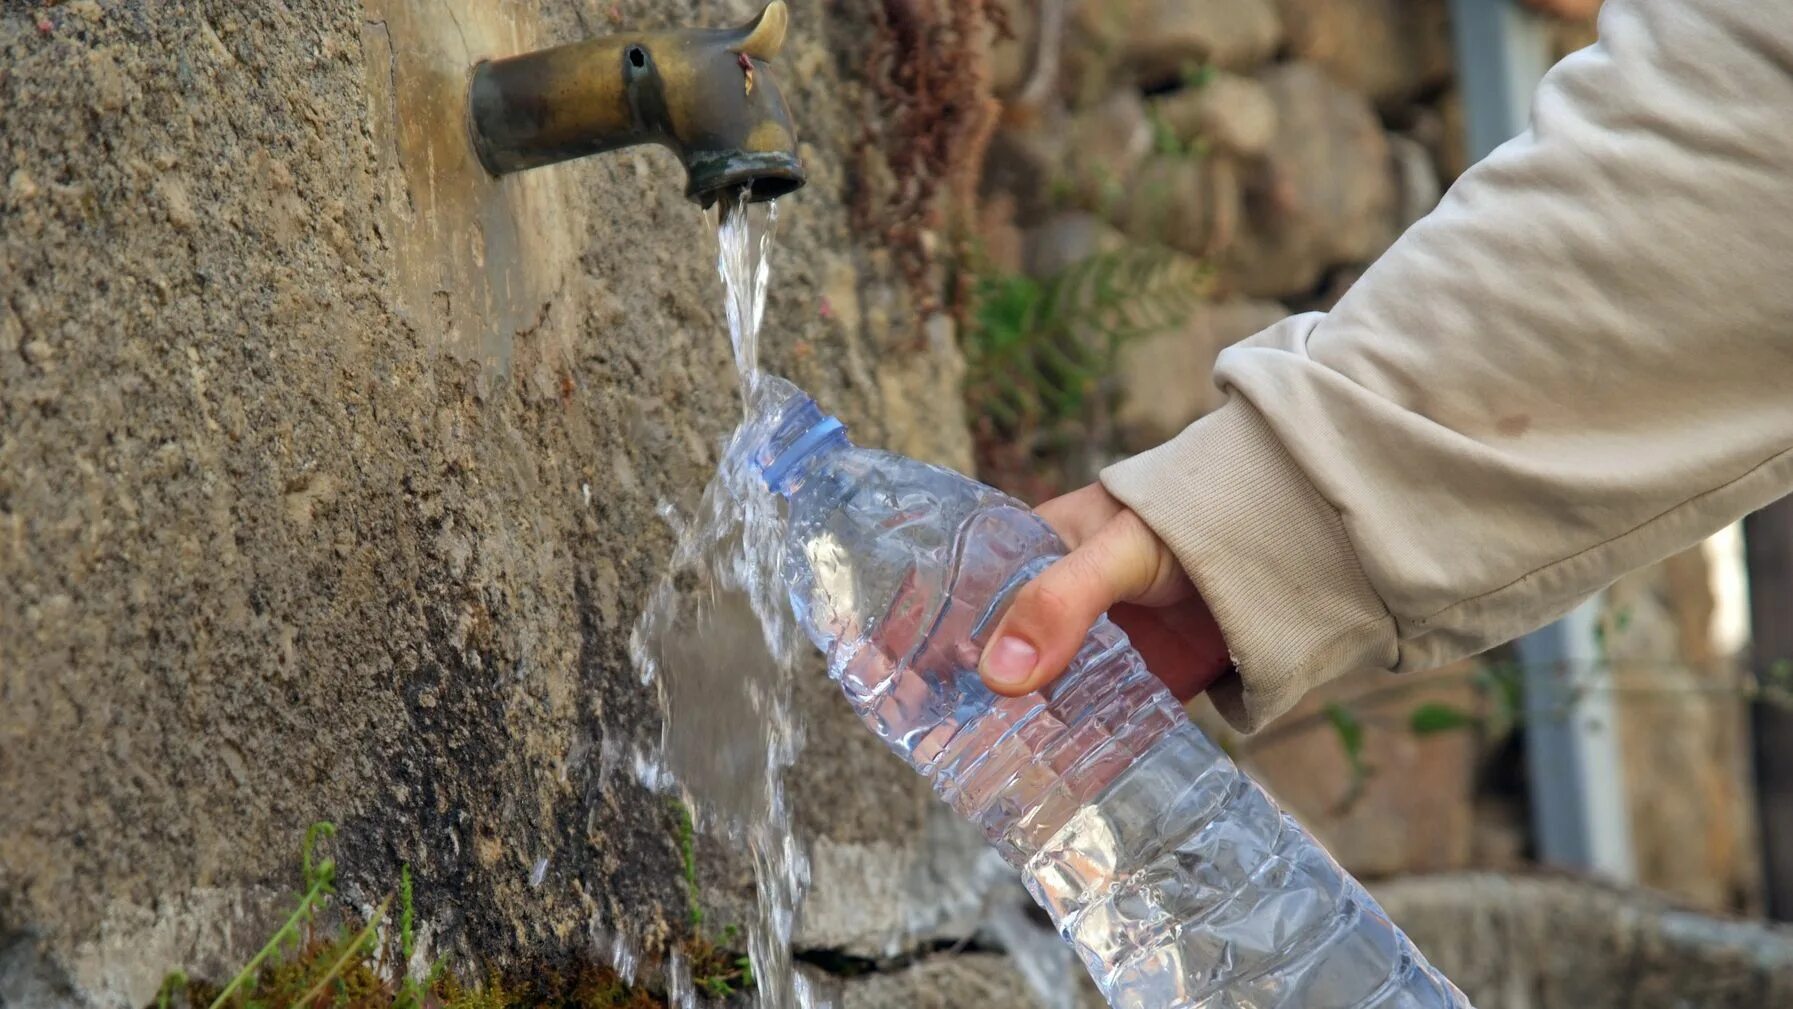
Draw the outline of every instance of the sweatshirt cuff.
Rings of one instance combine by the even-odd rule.
[[[1306,691],[1325,681],[1360,668],[1394,668],[1399,654],[1394,620],[1366,577],[1337,510],[1315,488],[1254,406],[1237,396],[1166,444],[1103,470],[1100,478],[1108,491],[1138,514],[1174,552],[1218,622],[1237,668],[1208,691],[1217,709],[1239,731],[1254,732],[1291,707]]]

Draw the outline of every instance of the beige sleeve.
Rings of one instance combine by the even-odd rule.
[[[1215,689],[1217,705],[1240,728],[1257,729],[1318,683],[1358,668],[1420,670],[1481,650],[1548,622],[1625,572],[1672,554],[1793,488],[1793,5],[1733,0],[1609,0],[1600,23],[1602,43],[1565,61],[1545,79],[1533,109],[1534,127],[1472,170],[1372,267],[1330,314],[1295,317],[1221,353],[1215,375],[1230,401],[1166,445],[1105,470],[1102,480],[1174,548],[1218,619],[1240,671]]]

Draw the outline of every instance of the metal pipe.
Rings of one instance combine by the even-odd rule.
[[[800,188],[807,178],[797,153],[795,128],[770,65],[784,45],[789,19],[785,0],[772,0],[755,20],[735,29],[690,29],[611,35],[477,65],[472,76],[469,97],[470,131],[480,162],[496,176],[640,144],[657,143],[674,150],[688,170],[688,196],[707,207],[729,189],[748,186],[751,201],[771,200]]]
[[[1529,127],[1531,101],[1539,82],[1553,63],[1545,21],[1510,0],[1452,0],[1450,12],[1458,65],[1459,86],[1466,112],[1467,153],[1471,162],[1478,161]]]
[[[1786,498],[1745,519],[1744,530],[1752,611],[1753,659],[1758,677],[1773,689],[1793,687],[1793,580],[1793,498]],[[1793,921],[1793,711],[1769,698],[1756,700],[1752,714],[1754,762],[1769,913],[1778,920]]]
[[[1620,726],[1611,669],[1602,654],[1597,631],[1604,606],[1604,594],[1595,596],[1557,622],[1521,638],[1515,644],[1524,669],[1526,751],[1532,826],[1540,862],[1590,872],[1616,882],[1633,882],[1635,869],[1625,777],[1619,742]]]

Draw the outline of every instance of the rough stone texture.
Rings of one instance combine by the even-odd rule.
[[[1453,88],[1440,95],[1432,105],[1415,110],[1409,135],[1426,148],[1443,183],[1448,185],[1468,169],[1465,114],[1461,95]]]
[[[1026,242],[1025,267],[1031,275],[1043,278],[1050,277],[1098,253],[1112,252],[1124,246],[1126,238],[1095,215],[1081,212],[1067,212],[1058,214],[1028,232]]]
[[[1221,151],[1242,156],[1262,154],[1276,134],[1277,108],[1262,83],[1252,78],[1221,72],[1199,87],[1185,88],[1152,100],[1152,113],[1181,139],[1188,142],[1204,142]]]
[[[1343,866],[1365,878],[1456,870],[1498,863],[1487,818],[1478,816],[1477,798],[1481,743],[1472,729],[1417,735],[1408,728],[1412,711],[1429,702],[1473,712],[1477,706],[1466,664],[1400,678],[1370,674],[1348,677],[1322,687],[1256,737],[1242,738],[1204,714],[1201,723],[1231,748],[1242,766],[1323,842]],[[1346,707],[1362,726],[1364,776],[1354,776],[1339,733],[1325,712],[1331,704]]]
[[[1017,219],[1019,201],[1009,192],[994,193],[980,201],[976,227],[976,239],[979,250],[988,259],[991,270],[1007,274],[1019,273],[1025,269],[1030,251],[1027,246],[1027,237]]]
[[[1204,259],[1226,251],[1241,230],[1245,202],[1237,164],[1225,157],[1199,157],[1180,151],[1157,154],[1145,161],[1126,186],[1124,200],[1109,206],[1107,213],[1126,234],[1138,242],[1168,247]]]
[[[1424,145],[1409,137],[1392,134],[1387,137],[1395,165],[1398,188],[1395,226],[1398,231],[1403,231],[1429,213],[1439,203],[1443,190],[1436,166]]]
[[[1076,4],[1071,21],[1073,45],[1094,49],[1098,59],[1113,65],[1113,72],[1149,86],[1176,81],[1181,75],[1205,64],[1230,69],[1253,66],[1272,56],[1282,39],[1282,26],[1274,5],[1268,0],[1082,0]]]
[[[1030,227],[1061,209],[1070,186],[1065,172],[1066,146],[1064,139],[1065,117],[1060,111],[1033,126],[999,130],[992,139],[986,158],[981,186],[984,200],[999,194],[1013,201],[1014,221]]]
[[[1711,909],[1744,909],[1760,907],[1761,868],[1748,747],[1747,710],[1735,657],[1722,655],[1715,646],[1712,623],[1714,605],[1705,555],[1699,547],[1620,580],[1608,591],[1604,641],[1613,671],[1638,882],[1696,906]]]
[[[877,751],[862,761],[837,762],[840,752],[833,747],[805,754],[806,768],[833,781],[833,795],[826,786],[813,783],[807,792],[825,803],[810,806],[809,815],[819,830],[810,850],[814,891],[803,909],[795,939],[797,947],[831,949],[867,957],[896,956],[929,937],[964,938],[977,930],[986,900],[1009,876],[989,863],[993,856],[980,834],[927,791],[896,788],[885,762],[896,763],[874,738]],[[829,743],[852,738],[843,731],[830,736]],[[907,800],[919,793],[920,802],[911,807]],[[912,775],[906,764],[894,769]]]
[[[1223,404],[1225,397],[1212,383],[1213,362],[1220,350],[1281,320],[1288,312],[1275,302],[1231,301],[1202,306],[1184,327],[1147,336],[1125,344],[1119,356],[1117,377],[1120,400],[1114,419],[1122,447],[1131,452],[1142,451],[1170,439],[1199,417]]]
[[[474,189],[521,233],[546,237],[553,256],[516,252],[525,270],[556,270],[521,327],[476,317],[461,340],[459,290],[417,304],[406,227],[420,179],[383,117],[417,115],[397,60],[414,46],[479,45],[480,25],[453,13],[384,22],[355,0],[120,2],[0,10],[0,573],[0,945],[7,978],[102,1005],[142,1004],[169,966],[216,975],[265,937],[292,878],[300,834],[312,820],[336,819],[346,898],[375,901],[410,863],[432,945],[501,962],[582,949],[591,925],[625,929],[649,947],[684,928],[674,815],[611,759],[649,742],[658,722],[625,657],[629,628],[672,543],[655,504],[693,498],[737,409],[707,226],[685,200],[678,165],[663,151],[624,152]],[[847,164],[860,126],[853,54],[867,29],[859,14],[795,0],[793,42],[779,68],[804,136],[811,188],[786,204],[766,341],[772,366],[811,388],[870,441],[963,467],[969,460],[950,334],[916,344],[892,269],[847,226]],[[836,847],[921,837],[937,806],[819,682],[807,688],[812,738],[834,763],[799,776],[795,793],[810,829]],[[563,42],[619,24],[733,21],[752,13],[749,2],[542,2],[505,5],[513,34],[489,45]],[[478,243],[492,237],[468,230],[441,240]]]
[[[1137,91],[1126,89],[1114,92],[1107,100],[1076,115],[1071,121],[1063,139],[1065,156],[1064,171],[1078,198],[1087,206],[1111,210],[1127,203],[1133,178],[1147,158],[1153,153],[1153,132],[1144,103]]]
[[[1377,898],[1427,955],[1468,994],[1477,1009],[1751,1009],[1793,1004],[1793,930],[1713,917],[1677,909],[1643,893],[1614,890],[1571,877],[1516,877],[1464,875],[1397,881],[1375,888]]]
[[[1379,104],[1393,104],[1448,83],[1452,79],[1454,59],[1448,0],[1275,0],[1288,34],[1289,50],[1297,58],[1317,64],[1341,84],[1366,95]]]
[[[1033,987],[1010,957],[985,953],[971,953],[959,955],[936,955],[896,971],[868,975],[844,981],[835,990],[838,1009],[1033,1009],[1050,1006],[1056,1009],[1100,1009],[1104,1004],[1085,974],[1071,999],[1049,1001]]]
[[[1374,112],[1364,97],[1338,86],[1311,64],[1293,63],[1268,70],[1262,78],[1278,110],[1278,128],[1261,169],[1245,179],[1246,221],[1230,255],[1240,289],[1253,296],[1277,297],[1304,293],[1312,289],[1328,266],[1370,261],[1393,240],[1396,197],[1387,139]]]
[[[991,91],[998,98],[1007,100],[1015,97],[1034,71],[1041,44],[1039,35],[1041,25],[1036,4],[1010,4],[1005,8],[1008,20],[1009,35],[993,39],[990,54]]]
[[[1013,222],[1038,227],[1074,208],[1095,214],[1138,242],[1166,246],[1203,257],[1223,250],[1244,225],[1242,168],[1231,156],[1205,156],[1161,130],[1176,128],[1160,117],[1156,121],[1138,91],[1123,88],[1096,105],[1075,114],[1058,114],[1045,123],[1003,130],[994,142],[984,181],[988,200],[1002,199],[1011,209]],[[1200,131],[1190,130],[1191,142]]]

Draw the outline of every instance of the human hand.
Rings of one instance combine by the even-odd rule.
[[[1545,14],[1569,21],[1592,21],[1600,9],[1602,0],[1524,0],[1526,5]]]
[[[1036,510],[1072,550],[1021,590],[991,637],[979,667],[985,682],[997,694],[1017,696],[1037,690],[1061,676],[1099,617],[1106,613],[1125,631],[1152,671],[1183,701],[1205,690],[1231,667],[1229,654],[1216,622],[1176,558],[1140,518],[1097,483],[1045,503]]]

